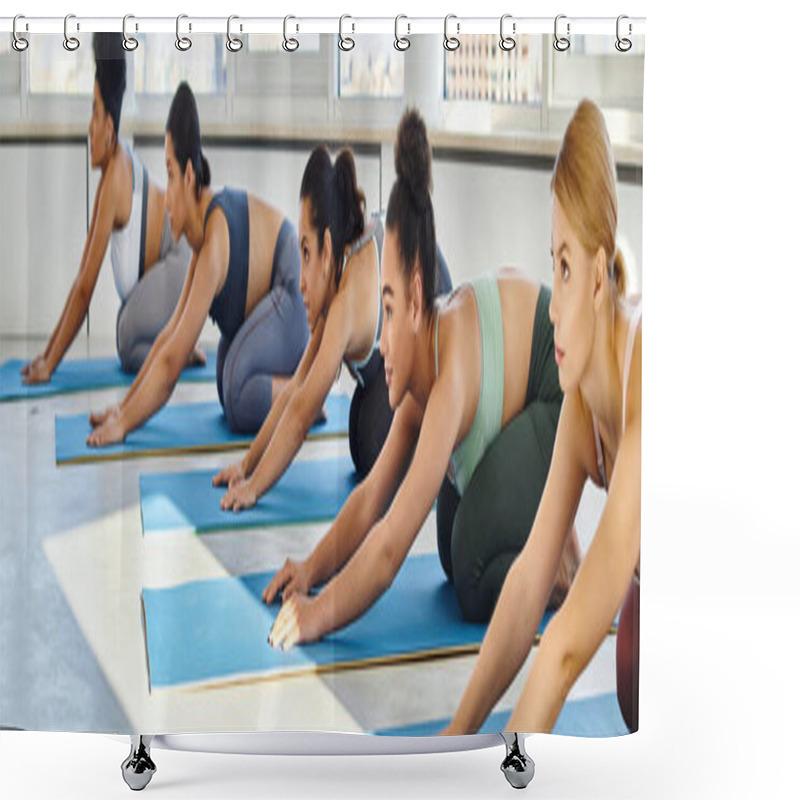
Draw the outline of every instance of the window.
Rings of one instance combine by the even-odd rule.
[[[594,35],[571,36],[570,48],[562,54],[551,50],[551,74],[552,78],[550,104],[556,107],[573,107],[582,97],[589,96],[605,109],[624,109],[641,113],[643,100],[643,82],[644,36],[632,36],[632,48],[627,52],[621,53],[615,49],[615,37]]]
[[[366,97],[373,98],[402,98],[404,89],[404,54],[393,47],[393,37],[384,35],[359,34],[356,48],[346,52],[337,48],[339,55],[339,97],[344,98]]]
[[[137,95],[172,95],[180,82],[186,80],[196,95],[225,94],[227,75],[227,51],[224,44],[226,35],[201,35],[192,38],[192,47],[184,52],[177,52],[174,38],[163,34],[139,34],[140,45],[134,55],[134,87]]]
[[[86,35],[80,36],[81,46],[71,53],[63,48],[63,35],[48,35],[33,36],[28,49],[29,55],[29,90],[31,94],[92,95],[94,80],[94,67],[91,37]]]
[[[495,35],[482,34],[461,37],[461,46],[455,51],[447,51],[445,57],[445,82],[444,95],[446,100],[484,101],[497,103],[542,105],[542,37],[538,35],[523,35],[518,37],[516,47],[510,51],[503,51],[498,44],[498,39]]]

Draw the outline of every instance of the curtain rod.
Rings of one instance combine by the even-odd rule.
[[[288,28],[289,34],[343,34],[357,36],[362,33],[394,35],[398,32],[404,36],[416,34],[443,34],[445,30],[445,17],[360,17],[345,15],[340,22],[340,17],[232,17],[230,31],[234,34],[284,34]],[[503,31],[505,36],[554,33],[557,26],[558,35],[614,35],[618,33],[618,18],[598,18],[559,16],[558,21],[553,17],[515,17],[504,14]],[[17,34],[65,34],[65,23],[71,36],[97,32],[122,32],[122,17],[87,17],[69,15],[68,20],[62,17],[22,16],[17,20]],[[447,25],[448,36],[472,34],[500,34],[501,17],[458,17],[450,14]],[[227,34],[229,17],[206,17],[180,15],[180,31],[183,36],[198,34]],[[176,33],[177,17],[142,17],[130,16],[126,24],[127,35],[132,36],[138,33]],[[621,17],[621,32],[623,36],[644,35],[646,19],[642,17]],[[0,33],[13,33],[14,17],[2,16],[0,20]]]

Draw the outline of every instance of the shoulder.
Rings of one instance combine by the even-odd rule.
[[[103,177],[100,189],[103,201],[113,203],[115,210],[121,200],[125,198],[125,193],[131,193],[132,189],[131,181],[125,178],[131,174],[131,163],[129,154],[120,143],[114,156],[109,163],[106,173]]]
[[[207,211],[204,224],[204,234],[203,243],[198,253],[198,265],[216,265],[221,266],[223,260],[227,258],[229,247],[227,219],[223,210],[220,206],[216,204]]]
[[[638,314],[638,319],[632,319],[632,308],[628,320],[628,330],[630,336],[630,326],[636,323],[627,387],[627,407],[622,411],[625,415],[626,430],[635,422],[640,419],[641,413],[642,351],[642,313]],[[625,366],[623,362],[623,371]]]
[[[597,456],[592,411],[579,389],[565,392],[559,418],[557,439],[562,447],[566,447],[571,458],[578,463],[597,486],[602,487],[603,483],[597,464]]]

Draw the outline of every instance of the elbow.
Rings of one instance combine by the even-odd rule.
[[[74,291],[74,295],[82,315],[85,316],[89,306],[92,294],[91,286],[90,288],[86,282],[79,277],[75,284]]]
[[[161,352],[162,373],[164,377],[164,383],[170,393],[179,379],[182,363],[177,356],[172,348],[164,348]]]
[[[378,591],[378,596],[389,590],[399,569],[398,556],[390,541],[382,541],[377,549],[376,563],[374,565],[374,574]]]
[[[579,649],[569,638],[559,614],[551,622],[544,634],[539,650],[539,658],[545,657],[551,667],[546,672],[551,672],[558,695],[565,701],[571,688],[577,680],[581,673],[584,661],[580,654]]]

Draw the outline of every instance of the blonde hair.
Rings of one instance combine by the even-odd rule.
[[[627,277],[624,259],[616,245],[617,212],[616,169],[607,130],[601,111],[592,101],[584,99],[580,103],[568,125],[556,160],[550,186],[564,211],[581,244],[589,253],[594,254],[602,246],[609,262],[609,275],[613,280],[617,299],[625,298]]]

